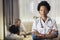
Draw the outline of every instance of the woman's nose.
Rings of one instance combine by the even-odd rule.
[[[45,13],[45,11],[42,11],[42,13]]]

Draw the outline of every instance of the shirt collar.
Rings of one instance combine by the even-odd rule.
[[[47,16],[47,18],[45,22],[45,23],[51,20],[51,18]],[[41,17],[40,17],[42,21],[43,21]]]

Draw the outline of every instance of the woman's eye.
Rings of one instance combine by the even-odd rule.
[[[44,10],[39,10],[42,11]]]

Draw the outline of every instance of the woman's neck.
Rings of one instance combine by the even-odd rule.
[[[47,16],[43,16],[45,17],[42,17],[42,20],[45,22],[47,18]]]

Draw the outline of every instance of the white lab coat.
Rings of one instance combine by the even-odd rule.
[[[57,30],[59,30],[57,28],[56,21],[52,19],[49,17],[46,18],[48,19],[44,22],[40,16],[39,18],[34,21],[32,28],[32,32],[34,32],[36,29],[39,33],[44,34],[49,34],[50,31],[54,29]],[[43,28],[42,29],[42,27],[43,27]]]

